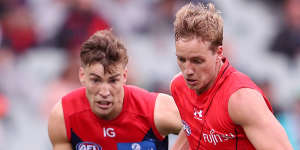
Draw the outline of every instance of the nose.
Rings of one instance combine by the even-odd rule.
[[[102,96],[104,98],[108,98],[106,97],[110,96],[109,86],[108,85],[104,83],[105,84],[100,85],[99,92],[98,92],[100,96]]]
[[[194,74],[194,70],[191,63],[188,61],[184,64],[184,74],[188,76],[190,76]]]

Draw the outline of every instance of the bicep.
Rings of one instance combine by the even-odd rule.
[[[48,134],[51,142],[53,146],[53,150],[72,150],[72,147],[67,137],[63,114],[61,102],[58,102],[54,107],[50,115],[48,122]]]
[[[181,119],[176,105],[172,97],[168,95],[164,94],[159,94],[157,97],[155,105],[154,114],[154,121],[157,128],[160,133],[164,136],[171,133],[178,134],[182,126],[181,121]]]
[[[243,128],[245,132],[247,137],[256,149],[287,149],[291,148],[286,134],[283,128],[277,120],[269,109],[264,100],[261,94],[256,91],[252,89],[240,89],[231,96],[229,100],[228,109],[229,114],[234,123],[239,125]]]

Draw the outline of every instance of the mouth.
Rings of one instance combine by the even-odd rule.
[[[195,86],[197,82],[197,80],[191,79],[186,79],[186,81],[188,85]]]
[[[112,106],[112,102],[104,101],[98,101],[97,103],[96,101],[96,106],[101,109],[107,109],[111,107]]]

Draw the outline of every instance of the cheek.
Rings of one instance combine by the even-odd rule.
[[[178,67],[182,70],[184,70],[184,67],[182,63],[178,61],[177,60]]]
[[[204,80],[208,78],[209,77],[211,73],[210,72],[210,68],[208,66],[204,65],[202,66],[197,68],[196,73],[197,71],[197,75],[199,79],[204,79]]]
[[[98,91],[98,87],[97,84],[90,82],[92,81],[86,81],[88,82],[84,82],[86,83],[85,86],[89,92],[93,94],[97,92]]]
[[[93,94],[97,93],[97,89],[93,87],[90,87],[86,86],[86,87],[90,94],[95,95]]]
[[[111,93],[114,93],[115,96],[115,93],[118,93],[122,90],[123,84],[121,83],[117,83],[119,84],[112,85],[110,88]]]

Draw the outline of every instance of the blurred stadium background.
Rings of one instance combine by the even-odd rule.
[[[61,97],[69,91],[80,86],[77,75],[79,61],[78,56],[80,43],[96,30],[110,27],[118,35],[128,48],[129,56],[129,77],[128,84],[137,85],[152,91],[169,93],[169,83],[172,78],[179,70],[176,63],[173,31],[172,24],[176,10],[184,4],[190,2],[187,0],[0,0],[0,150],[10,149],[15,150],[23,149],[28,150],[51,150],[51,145],[48,139],[47,128],[47,119],[51,108]],[[299,150],[300,138],[300,37],[300,0],[295,0],[201,0],[205,3],[213,2],[221,12],[224,19],[224,38],[225,54],[234,66],[251,77],[264,91],[270,99],[276,116],[286,130],[295,150]],[[171,136],[172,143],[176,136]]]

